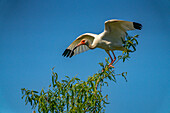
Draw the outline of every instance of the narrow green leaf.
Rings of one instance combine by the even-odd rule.
[[[52,83],[54,87],[54,76],[52,76]]]
[[[59,74],[55,73],[55,83],[58,79],[58,75]]]
[[[110,75],[108,76],[109,80],[113,80],[114,82],[114,80]]]
[[[130,45],[133,47],[134,51],[136,51],[136,49],[134,45]]]
[[[127,83],[127,79],[125,75],[123,74],[126,73],[127,76],[127,72],[124,72],[123,71],[122,75],[125,79]]]
[[[103,67],[104,67],[103,63],[99,63],[100,66]]]
[[[133,38],[132,41],[134,40],[138,46],[138,42],[137,39]]]
[[[108,86],[108,82],[104,82],[107,86]]]
[[[23,99],[25,96],[24,94],[21,98]]]
[[[140,36],[138,35],[133,36],[136,38],[137,38]]]
[[[66,80],[62,80],[63,84],[64,82],[67,83],[69,82]]]
[[[34,93],[38,93],[38,91],[33,91]]]
[[[64,76],[69,79],[70,79],[69,76]]]
[[[129,43],[133,45],[133,42],[129,40],[128,41]]]
[[[80,81],[80,79],[78,78],[76,78],[74,79]]]

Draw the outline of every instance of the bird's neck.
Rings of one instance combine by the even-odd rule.
[[[95,42],[91,43],[92,42],[88,41],[88,45],[87,46],[91,49],[95,49],[97,44],[93,43]]]

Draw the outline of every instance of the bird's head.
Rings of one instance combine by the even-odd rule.
[[[76,48],[72,49],[74,50],[78,47],[82,45],[87,45],[88,47],[88,41],[84,39],[83,39],[79,42],[81,43],[76,44],[78,45],[74,47]]]
[[[84,39],[83,38],[77,46],[83,45],[87,45],[88,43],[88,41]]]

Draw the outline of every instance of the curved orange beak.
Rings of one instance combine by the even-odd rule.
[[[86,45],[85,44],[84,42],[80,42],[79,45],[78,43],[76,47],[75,45],[75,49],[74,47],[73,51],[78,47],[82,45]]]

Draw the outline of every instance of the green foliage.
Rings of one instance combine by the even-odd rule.
[[[76,77],[70,78],[68,76],[64,76],[67,78],[64,80],[59,81],[57,73],[53,72],[52,73],[52,85],[49,85],[49,87],[47,91],[43,91],[45,90],[43,88],[39,94],[37,91],[30,90],[24,89],[26,88],[21,89],[23,94],[22,98],[26,97],[25,98],[26,105],[29,102],[34,110],[38,105],[38,110],[39,112],[48,113],[49,111],[53,113],[56,112],[104,112],[104,107],[105,109],[106,104],[108,104],[108,95],[103,96],[101,92],[101,90],[102,86],[107,85],[108,87],[108,82],[105,81],[105,79],[108,79],[112,81],[116,82],[116,78],[115,77],[113,68],[108,68],[108,59],[106,59],[107,64],[104,67],[103,63],[99,63],[102,67],[104,70],[93,75],[94,76],[89,76],[87,81],[83,81]]]
[[[53,113],[64,112],[95,112],[93,113],[105,112],[106,103],[107,104],[109,104],[108,99],[108,95],[103,95],[102,92],[102,87],[106,85],[107,87],[108,85],[108,80],[115,82],[116,82],[116,75],[120,75],[125,78],[126,82],[127,71],[120,74],[115,74],[114,72],[114,68],[108,66],[109,64],[109,59],[105,59],[106,63],[105,66],[103,63],[99,63],[99,64],[102,68],[100,71],[95,74],[91,76],[89,76],[87,81],[83,81],[76,77],[71,78],[65,75],[66,79],[62,80],[58,80],[58,74],[52,71],[52,82],[49,86],[48,90],[46,92],[43,88],[40,92],[23,88],[21,90],[23,95],[21,99],[25,98],[25,100],[26,106],[29,102],[30,103],[32,107],[32,109],[34,109],[38,108],[38,112],[48,113],[49,112]],[[114,64],[116,64],[121,58],[124,61],[129,58],[129,52],[133,52],[129,50],[132,46],[135,52],[136,48],[135,47],[138,43],[136,39],[137,36],[133,37],[127,37],[127,42],[126,40],[124,46],[126,49],[122,54]]]
[[[135,52],[136,50],[136,45],[138,45],[138,43],[137,39],[139,36],[140,35],[136,35],[133,37],[129,36],[125,37],[128,39],[125,41],[122,40],[124,43],[125,50],[123,51],[121,56],[118,56],[118,58],[123,60],[124,63],[127,58],[127,61],[129,57],[130,59],[129,53],[131,52]],[[129,49],[133,48],[133,51]]]

